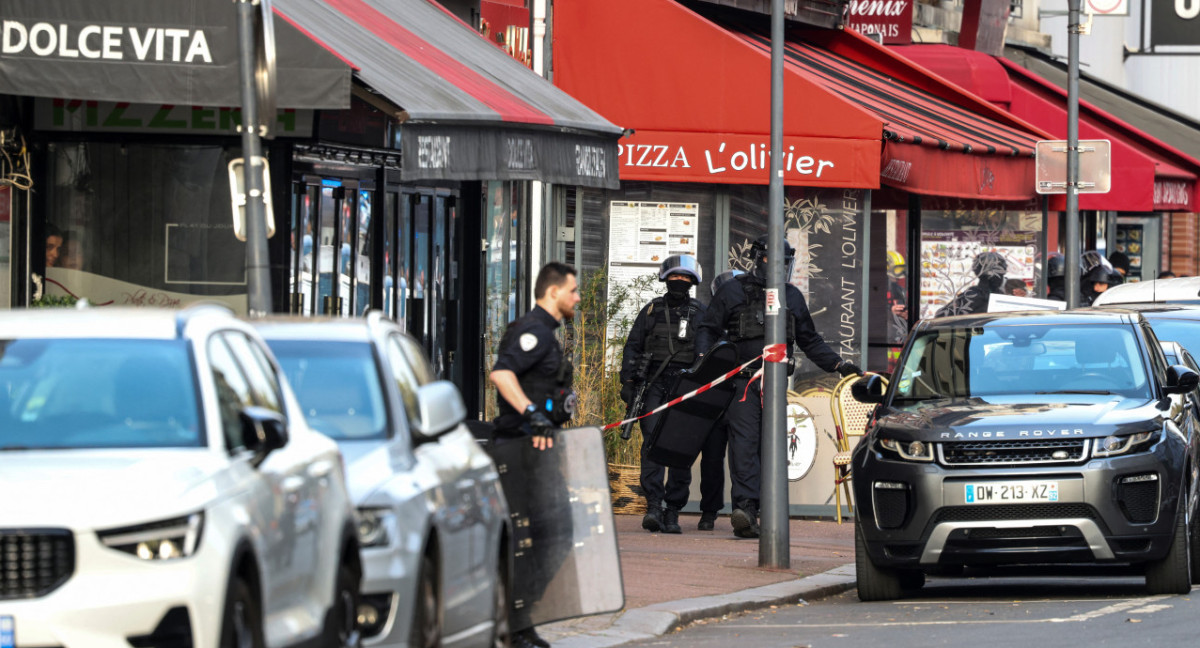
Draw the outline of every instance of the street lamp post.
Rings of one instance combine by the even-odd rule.
[[[261,317],[271,313],[271,292],[267,241],[262,148],[259,133],[256,68],[258,59],[255,20],[260,10],[254,0],[237,0],[238,20],[239,64],[242,104],[241,127],[245,180],[245,228],[247,248],[246,269],[248,296],[248,313],[250,317]]]
[[[786,364],[764,361],[762,389],[763,405],[761,452],[762,467],[760,509],[761,516],[759,558],[759,566],[783,569],[790,568],[790,546],[785,444]],[[766,343],[769,347],[788,342],[785,338],[787,310],[783,250],[783,183],[782,154],[784,13],[784,12],[784,0],[773,0],[771,18],[771,85],[770,162],[767,261]]]
[[[1068,96],[1066,208],[1065,281],[1067,308],[1075,308],[1079,306],[1081,292],[1080,287],[1080,234],[1078,185],[1079,177],[1079,135],[1078,130],[1079,94],[1079,48],[1081,0],[1068,0]]]

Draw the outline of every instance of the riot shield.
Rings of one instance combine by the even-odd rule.
[[[563,430],[555,435],[553,448],[542,452],[533,448],[530,437],[495,439],[488,449],[497,465],[513,524],[512,627],[516,630],[575,617],[617,611],[624,606],[623,586],[602,435],[598,427]]]
[[[735,381],[731,379],[661,412],[650,436],[647,457],[658,464],[674,468],[690,469],[697,458],[710,432],[724,413],[735,394]],[[709,351],[696,366],[680,372],[668,394],[668,400],[678,397],[713,381],[740,365],[734,344],[722,342]]]

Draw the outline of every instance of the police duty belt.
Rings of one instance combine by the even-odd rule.
[[[687,393],[677,397],[642,415],[616,422],[604,425],[601,431],[606,431],[641,419],[658,413],[705,392],[722,383],[736,376],[749,366],[761,359],[765,362],[784,363],[788,362],[787,353],[788,346],[785,342],[764,347],[762,354],[731,370],[719,377]],[[760,367],[754,374],[750,381],[760,379],[764,370]]]

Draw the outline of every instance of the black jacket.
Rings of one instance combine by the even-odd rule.
[[[791,284],[786,284],[785,293],[788,311],[794,322],[794,344],[823,371],[833,372],[843,359],[823,340],[817,331],[804,298],[800,290]],[[696,347],[699,352],[706,352],[722,338],[731,320],[748,301],[741,280],[733,280],[723,284],[709,305],[697,335]],[[762,338],[736,341],[739,357],[742,363],[763,353],[764,342]]]

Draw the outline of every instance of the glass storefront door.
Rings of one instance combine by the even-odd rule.
[[[290,275],[289,295],[292,313],[343,316],[364,314],[370,308],[370,260],[373,249],[370,234],[370,223],[373,194],[372,189],[356,180],[325,177],[317,179],[309,178],[294,184],[292,214],[293,248],[289,265]]]

